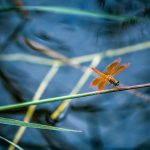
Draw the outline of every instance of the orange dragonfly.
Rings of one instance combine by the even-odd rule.
[[[116,60],[107,66],[105,70],[102,72],[101,72],[95,68],[94,67],[90,68],[99,76],[97,77],[91,82],[90,87],[97,86],[98,84],[98,89],[99,91],[104,89],[104,88],[107,84],[108,83],[109,83],[115,86],[119,86],[119,81],[114,78],[114,76],[118,74],[123,70],[129,66],[129,64],[124,64],[119,66],[119,65],[121,61],[121,59],[118,59]]]

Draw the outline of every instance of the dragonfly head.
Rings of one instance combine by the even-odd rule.
[[[115,86],[119,86],[119,82],[118,80],[115,84]]]

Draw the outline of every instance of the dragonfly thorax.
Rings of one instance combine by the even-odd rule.
[[[114,78],[113,76],[109,75],[107,75],[107,80],[112,84],[115,86],[119,86],[119,81]]]

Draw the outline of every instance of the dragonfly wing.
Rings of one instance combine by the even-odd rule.
[[[107,84],[108,81],[102,81],[98,86],[98,90],[100,91],[104,89],[104,88]]]
[[[118,59],[116,60],[107,66],[105,70],[104,69],[104,74],[108,75],[112,73],[114,69],[118,66],[121,61],[121,59]]]
[[[118,74],[123,70],[129,66],[129,64],[124,64],[118,67],[113,71],[111,75],[114,76]]]
[[[95,68],[93,66],[91,69],[102,78],[105,80],[106,79],[106,75]]]
[[[98,84],[102,81],[102,78],[98,77],[96,78],[91,82],[90,87],[96,86]]]

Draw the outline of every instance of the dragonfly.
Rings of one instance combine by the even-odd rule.
[[[102,72],[98,70],[94,67],[90,68],[99,76],[97,77],[91,82],[90,87],[98,86],[98,90],[100,91],[104,89],[107,84],[109,83],[115,86],[119,86],[119,81],[114,78],[114,76],[118,74],[130,65],[128,64],[124,64],[119,66],[119,65],[121,61],[121,59],[118,59],[114,61],[107,66],[103,72]]]

